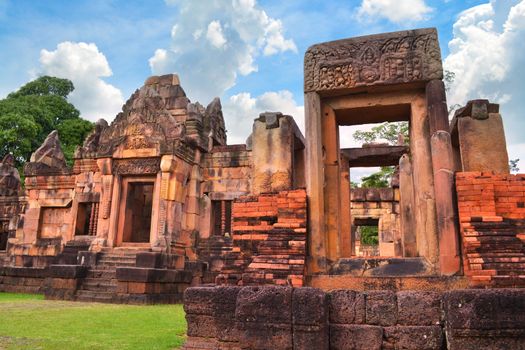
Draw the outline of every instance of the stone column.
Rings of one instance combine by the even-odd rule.
[[[352,253],[351,228],[351,202],[350,193],[351,189],[350,182],[350,169],[348,159],[340,153],[341,168],[340,177],[340,209],[341,207],[340,216],[340,249],[342,258],[346,258],[351,257]]]
[[[436,217],[435,194],[433,176],[433,171],[431,158],[429,124],[425,93],[423,92],[415,96],[411,103],[411,115],[410,144],[412,168],[412,172],[414,187],[414,207],[418,255],[427,258],[431,264],[437,267],[439,258],[439,250]]]
[[[431,80],[426,87],[426,96],[429,119],[429,126],[431,138],[431,144],[432,164],[434,180],[434,192],[436,204],[437,227],[439,243],[439,252],[440,272],[444,275],[451,275],[459,272],[460,267],[457,218],[458,218],[454,203],[454,163],[450,133],[449,132],[448,113],[446,105],[446,97],[444,83],[440,80]]]
[[[309,252],[308,263],[308,273],[314,273],[326,270],[326,245],[324,233],[324,194],[323,190],[324,178],[322,153],[321,112],[321,107],[320,96],[315,92],[307,92],[305,98],[306,160],[306,182],[308,201]]]
[[[338,137],[338,125],[336,119],[335,112],[329,105],[323,105],[322,110],[322,142],[324,154],[324,170],[325,174],[324,191],[325,217],[325,226],[327,241],[327,258],[331,261],[335,261],[341,256],[340,249],[340,232],[341,204],[340,193],[341,189],[340,182],[341,178],[339,162],[340,155]]]
[[[400,158],[399,170],[400,192],[400,225],[403,253],[403,257],[413,257],[417,256],[416,227],[415,223],[414,200],[414,185],[412,177],[412,168],[409,156],[406,154]]]

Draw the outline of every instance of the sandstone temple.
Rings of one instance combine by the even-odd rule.
[[[67,167],[57,131],[52,132],[24,166],[24,186],[9,154],[0,164],[0,291],[43,293],[49,299],[127,303],[184,303],[188,322],[188,349],[525,349],[525,285],[525,174],[510,175],[505,137],[499,106],[486,100],[471,100],[449,120],[438,37],[435,29],[421,29],[340,40],[312,45],[304,55],[305,136],[291,116],[274,111],[261,111],[245,144],[227,144],[227,130],[219,98],[204,106],[187,98],[177,75],[152,76],[133,94],[111,124],[101,120],[75,153],[73,168]],[[340,127],[382,122],[409,122],[409,140],[396,145],[366,144],[359,148],[341,148]],[[396,166],[395,176],[387,188],[352,188],[349,177],[353,167]],[[361,228],[377,227],[377,246],[367,247],[361,241]]]

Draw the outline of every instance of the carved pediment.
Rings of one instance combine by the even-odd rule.
[[[97,157],[111,156],[117,151],[149,149],[154,151],[155,155],[167,154],[172,153],[174,141],[184,136],[184,123],[176,120],[170,111],[175,106],[184,107],[183,112],[189,102],[184,92],[179,85],[171,85],[175,80],[162,80],[163,77],[156,77],[162,79],[151,82],[135,92],[126,103],[111,125],[102,131],[97,151]]]

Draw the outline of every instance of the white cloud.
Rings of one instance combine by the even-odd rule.
[[[374,17],[385,18],[394,23],[411,22],[415,22],[425,20],[433,10],[433,9],[426,4],[424,0],[414,0],[408,1],[404,0],[363,0],[357,12],[358,16],[362,18],[368,17],[369,19]]]
[[[525,101],[525,91],[522,86],[525,79],[525,51],[522,46],[525,41],[525,0],[515,1],[494,0],[489,3],[473,7],[461,13],[458,17],[453,27],[453,38],[449,43],[450,53],[444,61],[444,68],[455,73],[455,81],[450,85],[451,89],[448,95],[449,105],[459,104],[464,105],[469,99],[485,98],[493,102],[501,104],[500,109],[504,122],[510,158],[521,158],[521,168],[525,170],[525,154],[519,146],[523,146],[524,138],[525,120],[523,116],[523,101]]]
[[[285,38],[282,21],[270,17],[256,4],[255,0],[201,1],[165,0],[168,5],[177,6],[179,13],[176,30],[172,31],[170,47],[157,49],[149,61],[152,72],[156,74],[178,73],[186,92],[193,101],[197,100],[204,104],[217,96],[222,97],[225,91],[234,86],[239,75],[247,75],[258,70],[256,60],[259,55],[272,55],[288,51],[297,52],[296,44],[291,40]]]
[[[225,118],[226,127],[228,131],[228,144],[235,144],[245,143],[247,137],[251,134],[253,121],[254,119],[258,118],[260,113],[268,111],[271,112],[281,112],[284,114],[292,116],[304,135],[304,106],[298,106],[291,92],[286,90],[275,92],[267,92],[253,98],[250,93],[246,92],[240,93],[232,96],[223,103],[223,110]]]
[[[100,52],[95,44],[80,43],[66,42],[58,43],[56,50],[50,51],[43,49],[40,53],[41,73],[47,75],[70,79],[75,87],[68,100],[80,110],[82,117],[94,121],[103,118],[109,121],[120,111],[124,101],[120,90],[102,80],[102,78],[111,76],[112,72],[104,54]]]
[[[209,23],[207,30],[206,38],[210,41],[211,44],[217,48],[221,48],[225,45],[227,41],[224,36],[223,33],[222,27],[219,21],[213,21]]]

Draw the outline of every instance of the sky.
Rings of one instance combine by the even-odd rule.
[[[217,0],[52,0],[46,1],[24,0],[0,0],[0,94],[0,99],[41,74],[71,79],[76,89],[68,98],[81,112],[82,117],[94,121],[103,118],[111,122],[134,90],[140,88],[149,75],[177,73],[189,98],[206,106],[216,96],[221,98],[228,136],[228,144],[244,143],[250,133],[253,120],[263,111],[279,111],[292,115],[304,132],[303,83],[303,59],[305,50],[313,44],[356,36],[415,28],[436,27],[438,31],[444,68],[456,74],[447,96],[449,105],[462,105],[471,98],[486,98],[501,105],[510,159],[520,158],[519,168],[525,172],[525,120],[521,106],[525,104],[525,0]],[[345,128],[341,136],[341,144],[345,147],[357,145],[351,136],[352,130]],[[366,173],[362,168],[351,173],[353,180]]]

